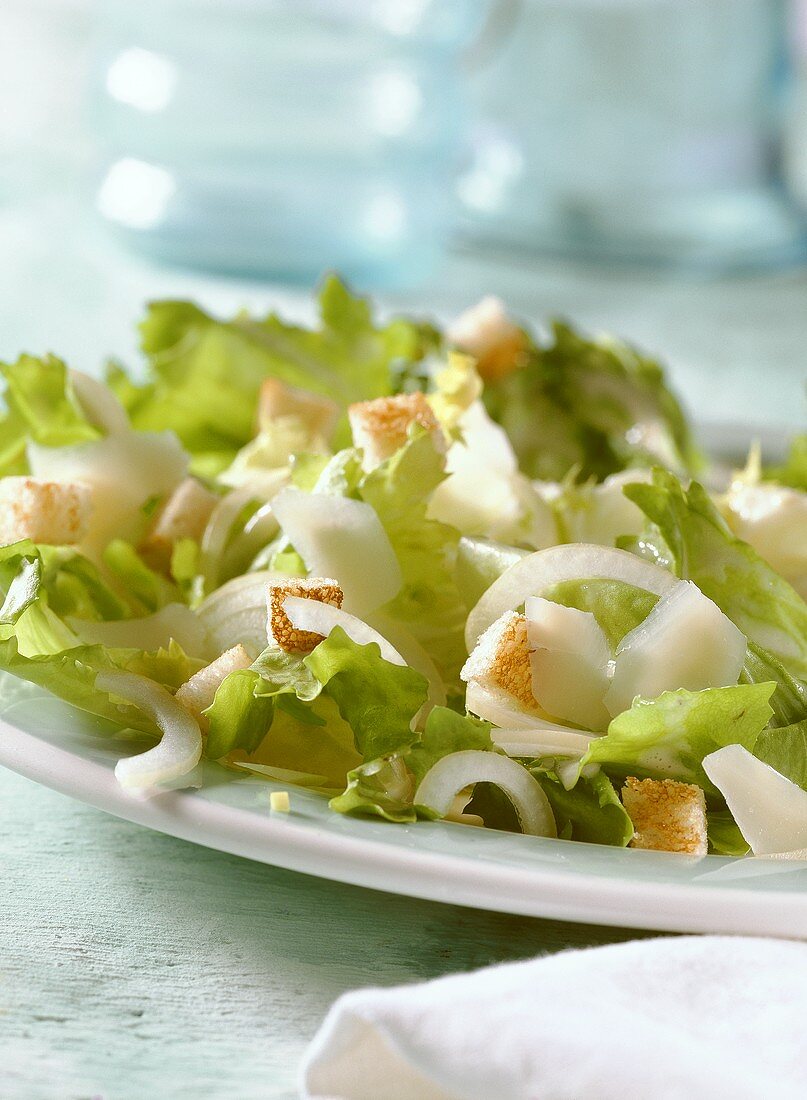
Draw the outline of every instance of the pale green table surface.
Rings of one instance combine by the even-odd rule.
[[[191,845],[117,819],[0,769],[0,843],[2,847],[2,893],[0,897],[0,1095],[5,1100],[63,1100],[169,1098],[293,1098],[298,1059],[332,1001],[342,992],[360,985],[409,982],[564,948],[630,939],[631,932],[527,919],[424,902],[314,879]]]
[[[360,984],[412,981],[546,951],[629,938],[633,933],[509,917],[399,898],[295,875],[207,850],[124,823],[0,770],[0,1096],[3,1100],[197,1098],[293,1097],[297,1061],[336,995]],[[560,312],[596,328],[609,328],[665,353],[675,379],[703,420],[751,419],[785,423],[804,423],[803,385],[807,370],[807,273],[795,271],[716,281],[682,280],[660,274],[592,271],[557,262],[522,266],[456,256],[431,287],[386,302],[448,314],[489,291],[504,296],[522,316],[539,320]],[[55,201],[0,211],[0,358],[25,350],[60,352],[75,366],[93,370],[110,350],[136,363],[132,324],[147,297],[192,295],[220,312],[280,305],[301,316],[310,308],[299,293],[155,270],[116,251],[76,212]]]

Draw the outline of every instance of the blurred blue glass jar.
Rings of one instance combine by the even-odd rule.
[[[784,0],[498,0],[490,21],[486,51],[478,50],[469,92],[476,118],[473,160],[460,182],[467,232],[474,239],[505,246],[608,259],[639,260],[671,265],[729,268],[778,262],[805,255],[805,217],[790,194],[783,166],[784,119],[789,75],[786,13]]]
[[[107,0],[99,6],[99,72],[96,122],[105,166],[97,200],[99,212],[129,244],[157,260],[205,269],[309,282],[331,267],[365,288],[410,285],[429,272],[442,252],[452,224],[454,181],[465,130],[465,114],[456,58],[483,19],[486,5],[480,0],[136,0]]]

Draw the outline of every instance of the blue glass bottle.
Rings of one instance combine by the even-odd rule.
[[[358,285],[367,288],[411,285],[431,270],[443,249],[451,226],[453,182],[465,127],[465,115],[456,63],[458,52],[484,16],[485,4],[471,0],[170,0],[108,0],[102,7],[98,60],[97,125],[105,162],[96,204],[101,214],[129,244],[158,260],[207,269],[310,283],[326,269],[337,269]]]

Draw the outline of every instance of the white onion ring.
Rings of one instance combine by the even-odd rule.
[[[303,597],[287,596],[283,603],[283,609],[294,629],[322,635],[326,638],[335,627],[341,627],[351,640],[360,645],[375,643],[379,646],[382,658],[393,665],[406,666],[406,662],[394,647],[377,631],[362,620],[330,604]]]
[[[267,570],[244,574],[229,581],[216,590],[202,602],[197,612],[205,627],[212,645],[219,654],[240,643],[256,655],[266,647],[267,610],[266,605],[266,593],[268,584],[289,580],[288,576]]]
[[[122,671],[102,671],[96,676],[95,685],[97,689],[118,697],[134,705],[155,721],[163,735],[159,743],[151,749],[132,757],[121,759],[115,767],[115,776],[122,787],[132,790],[147,790],[161,783],[179,779],[193,770],[201,757],[202,749],[202,736],[198,723],[173,697],[164,687],[145,677]]]
[[[428,771],[418,786],[414,800],[416,804],[425,806],[442,816],[449,814],[456,795],[465,788],[480,782],[489,782],[498,786],[512,803],[525,834],[537,836],[557,837],[557,830],[554,817],[548,800],[538,781],[521,765],[507,757],[497,753],[478,750],[464,750],[444,756]]]
[[[555,585],[570,580],[610,579],[620,581],[660,596],[669,591],[678,581],[676,577],[659,566],[645,561],[626,551],[608,547],[584,544],[565,544],[536,552],[515,563],[500,576],[483,595],[468,617],[465,635],[467,649],[471,652],[481,634],[505,612],[517,609],[530,596],[539,596]]]
[[[532,728],[520,729],[496,729],[491,732],[491,736],[497,746],[509,756],[524,757],[557,756],[580,758],[584,755],[595,736],[585,731],[568,728],[552,723],[536,724]]]

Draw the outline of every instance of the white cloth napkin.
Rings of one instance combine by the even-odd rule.
[[[300,1089],[307,1100],[555,1100],[761,1100],[802,1100],[807,1094],[807,944],[763,939],[707,936],[651,939],[560,954],[404,987],[363,989],[346,994],[335,1003],[305,1057]]]

